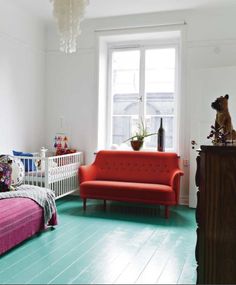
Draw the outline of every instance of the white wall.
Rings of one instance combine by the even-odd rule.
[[[195,13],[191,18],[191,28],[186,46],[187,46],[187,56],[186,84],[187,88],[186,97],[189,114],[186,118],[190,118],[189,123],[189,141],[196,140],[198,144],[197,148],[202,144],[210,144],[206,137],[210,134],[210,126],[214,124],[215,116],[215,112],[209,105],[218,97],[228,93],[230,95],[229,106],[233,121],[234,127],[236,127],[236,114],[234,111],[236,107],[236,51],[236,32],[234,28],[236,22],[235,13],[235,9],[228,10],[224,10],[213,11],[202,13]],[[190,148],[190,172],[189,203],[192,207],[196,206],[196,189],[195,185],[196,155],[196,151]]]
[[[17,6],[17,2],[8,0],[0,0],[0,104],[1,108],[0,115],[1,137],[0,142],[0,153],[11,153],[13,149],[25,151],[36,151],[44,144],[45,136],[45,77],[45,29],[42,23],[26,12],[22,8]]]
[[[82,27],[82,33],[79,43],[80,50],[75,55],[67,55],[61,54],[58,50],[58,39],[55,26],[49,26],[47,33],[47,139],[48,147],[52,146],[54,134],[62,129],[70,134],[71,145],[85,152],[85,157],[87,163],[93,160],[93,153],[96,149],[97,141],[98,96],[97,83],[97,39],[95,30],[100,29],[122,28],[126,27],[162,24],[183,21],[187,21],[183,39],[183,62],[181,104],[180,115],[180,142],[181,146],[180,153],[182,159],[190,160],[190,142],[192,134],[190,136],[191,114],[195,111],[193,104],[195,94],[191,84],[190,77],[194,70],[212,68],[216,68],[224,66],[236,65],[236,9],[222,9],[218,10],[209,10],[183,11],[119,17],[88,20],[84,21]],[[181,196],[182,201],[187,202],[188,198],[189,166],[184,167],[185,175],[183,182]],[[60,127],[60,118],[63,118],[63,128]],[[200,100],[205,94],[200,92],[198,95]],[[236,100],[235,94],[231,94],[231,100]],[[212,112],[209,104],[209,113]],[[211,97],[207,102],[210,104]],[[214,94],[210,96],[216,97]]]

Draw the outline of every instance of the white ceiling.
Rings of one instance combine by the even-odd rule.
[[[87,9],[86,14],[86,18],[92,18],[135,14],[155,12],[162,11],[179,10],[188,9],[209,8],[218,7],[236,7],[236,0],[90,0],[90,3]],[[24,9],[28,10],[35,15],[45,20],[49,20],[52,19],[52,3],[48,0],[11,0]]]

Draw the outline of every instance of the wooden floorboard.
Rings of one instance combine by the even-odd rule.
[[[108,284],[194,284],[196,280],[196,267],[194,254],[196,239],[195,211],[184,206],[172,207],[170,219],[166,221],[162,208],[156,207],[125,203],[108,202],[106,211],[103,210],[103,203],[99,201],[89,200],[87,210],[83,212],[81,200],[77,197],[68,196],[57,201],[59,217],[59,224],[55,230],[48,230],[32,238],[0,257],[0,284]]]

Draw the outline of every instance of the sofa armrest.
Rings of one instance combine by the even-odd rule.
[[[181,170],[179,169],[175,169],[177,170],[174,170],[171,177],[170,184],[173,190],[175,191],[176,195],[176,204],[178,204],[179,200],[180,184],[180,176],[183,176],[184,174],[185,173]]]
[[[183,176],[184,174],[184,172],[182,170],[178,169],[177,169],[173,171],[171,178],[171,185],[173,188],[175,181],[175,179],[180,176]]]
[[[96,168],[92,163],[91,165],[81,166],[79,168],[79,178],[80,184],[86,181],[96,180]]]

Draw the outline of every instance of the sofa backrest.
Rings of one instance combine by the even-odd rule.
[[[96,156],[95,162],[93,164],[96,168],[96,180],[103,180],[122,181],[131,182],[150,183],[165,184],[169,185],[170,183],[171,176],[174,170],[178,168],[178,157],[176,153],[156,152],[134,151],[114,151],[111,150],[107,151],[99,151]]]

